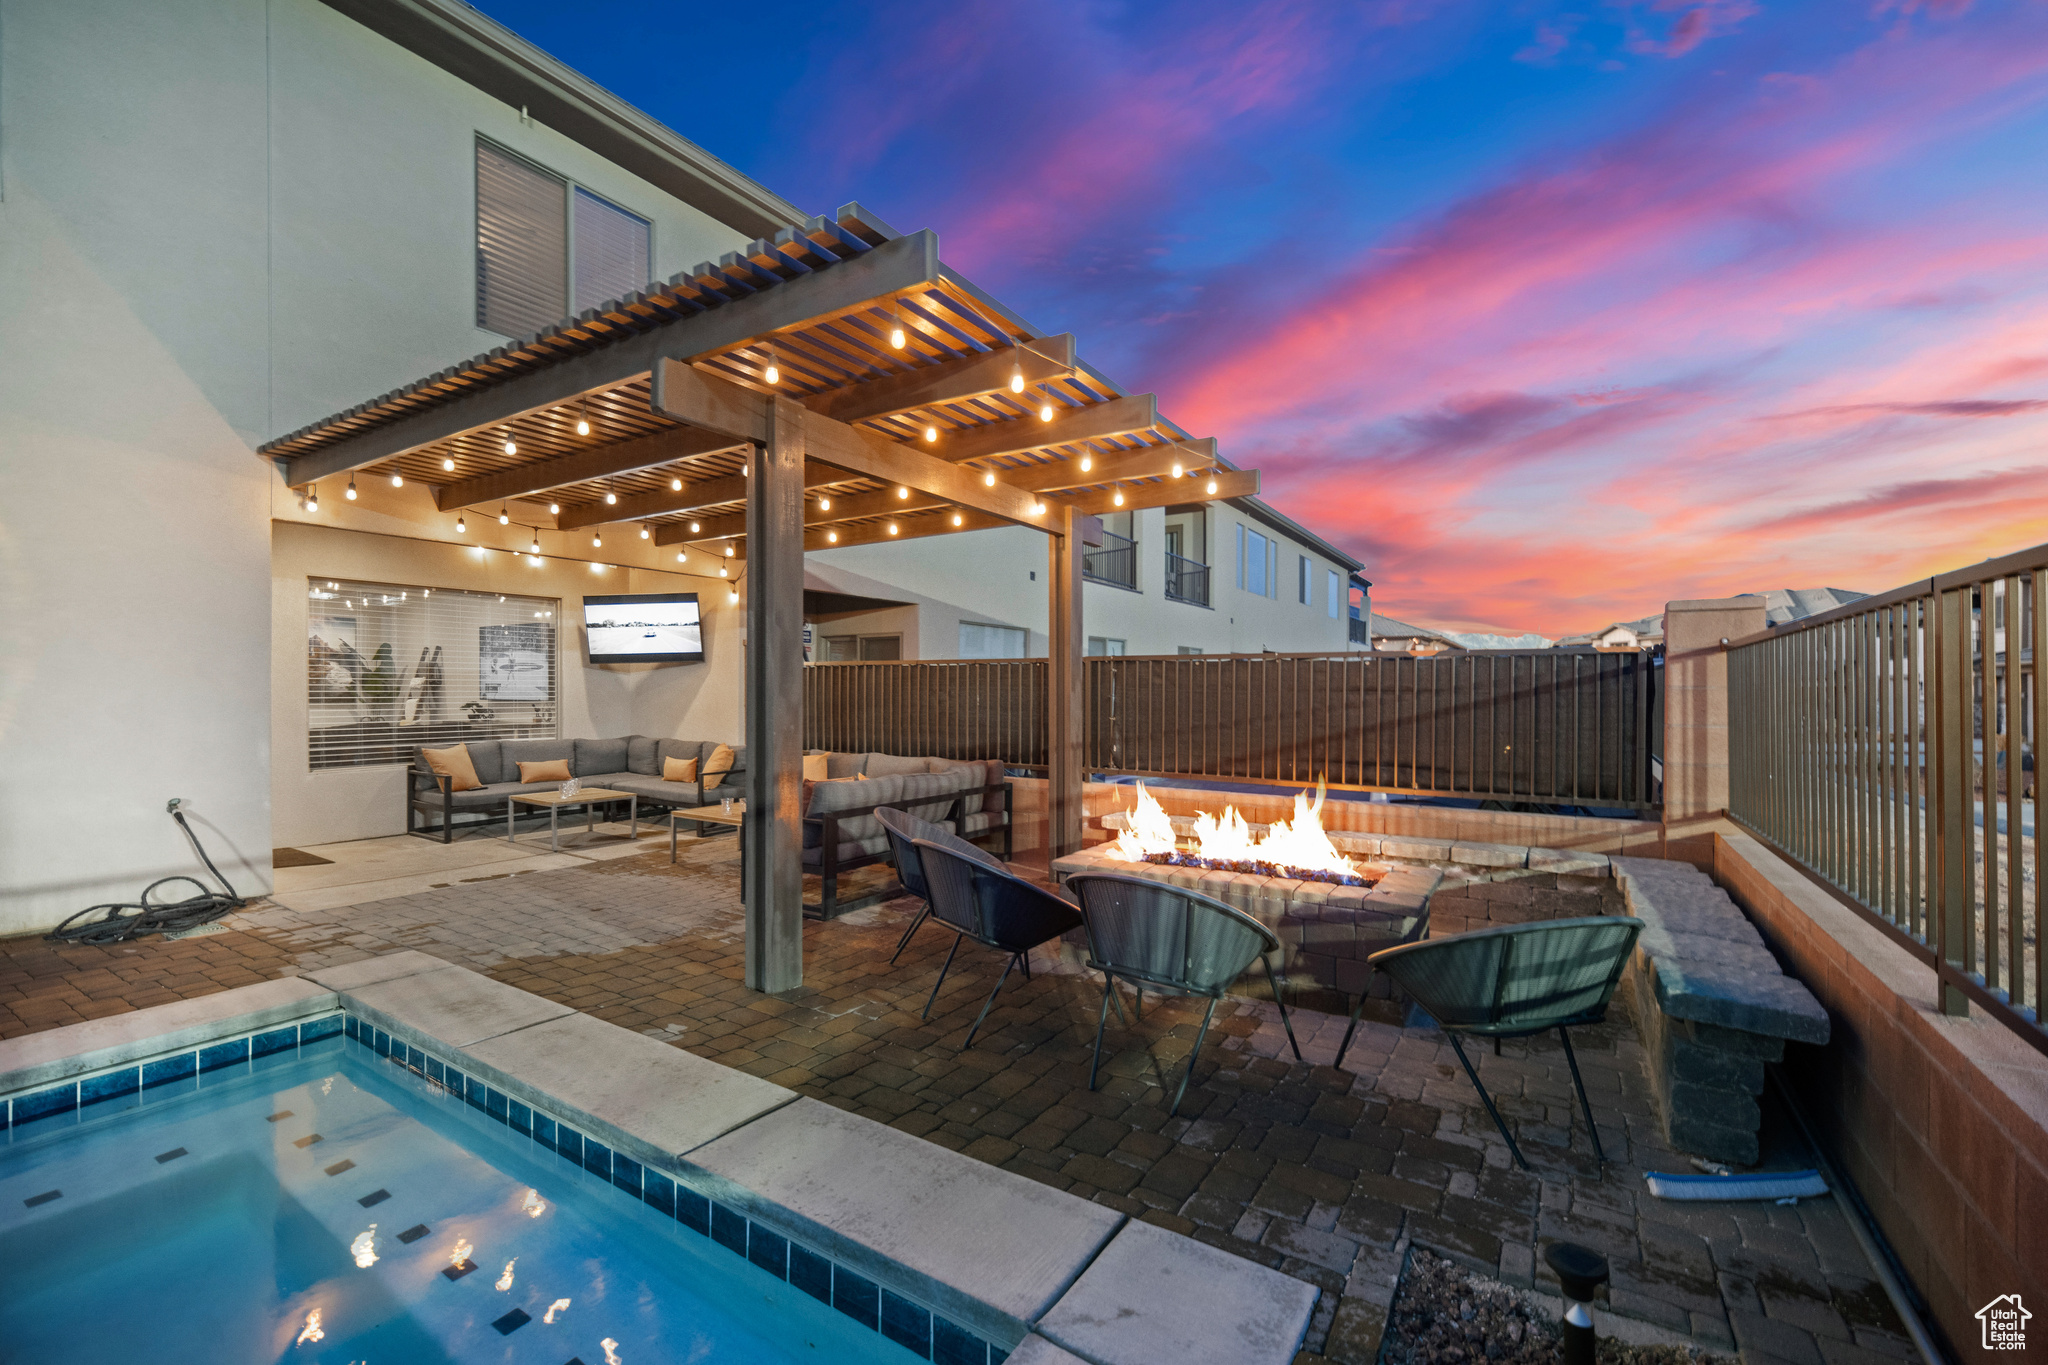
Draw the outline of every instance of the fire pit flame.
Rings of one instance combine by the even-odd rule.
[[[1364,884],[1358,865],[1335,848],[1322,826],[1321,813],[1327,794],[1327,784],[1320,781],[1312,803],[1306,791],[1296,794],[1293,820],[1276,821],[1261,840],[1234,806],[1227,805],[1220,817],[1204,812],[1195,817],[1195,848],[1183,851],[1170,818],[1154,797],[1139,784],[1137,806],[1126,814],[1126,828],[1110,849],[1114,857],[1133,862],[1175,863],[1353,884]]]

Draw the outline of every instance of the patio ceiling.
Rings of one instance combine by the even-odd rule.
[[[899,234],[854,203],[721,258],[284,436],[262,447],[294,486],[343,476],[400,477],[432,487],[439,510],[507,507],[514,521],[562,530],[640,522],[660,545],[731,541],[745,535],[745,467],[763,397],[794,400],[804,411],[806,550],[1015,524],[1041,524],[1056,505],[1089,514],[1256,494],[1257,473],[1231,469],[1210,439],[1196,439],[1159,415],[1153,395],[1128,395],[1078,359],[1072,336],[1043,336],[939,262],[932,233]]]

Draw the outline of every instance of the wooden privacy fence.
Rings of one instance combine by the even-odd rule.
[[[1459,653],[1426,658],[1357,654],[1088,658],[1084,666],[1084,764],[1089,772],[1306,784],[1325,778],[1339,788],[1646,810],[1654,803],[1650,774],[1655,661],[1649,653],[1544,650]],[[806,748],[997,758],[1022,767],[1046,763],[1046,664],[1043,660],[816,664],[806,670]]]
[[[1730,813],[1878,923],[1936,971],[1945,1012],[1964,1014],[1973,1001],[2048,1052],[2043,1020],[2048,961],[2039,932],[2042,890],[2048,867],[2034,822],[2038,740],[2048,716],[2035,664],[2048,646],[2048,545],[1900,588],[1736,643],[1729,649]]]

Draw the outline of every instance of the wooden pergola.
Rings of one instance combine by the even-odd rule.
[[[660,543],[747,565],[746,982],[765,992],[801,985],[801,812],[803,552],[1015,524],[1043,531],[1048,543],[1050,714],[1048,836],[1052,857],[1080,846],[1082,818],[1082,551],[1089,518],[1108,512],[1255,495],[1259,477],[1223,462],[1213,439],[1195,438],[1159,416],[1154,395],[1128,395],[1078,359],[1072,335],[1042,335],[940,262],[935,233],[898,234],[855,203],[321,421],[262,446],[293,487],[364,470],[427,484],[443,512],[546,495],[560,531],[637,521]]]

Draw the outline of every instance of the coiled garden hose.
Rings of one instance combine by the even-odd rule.
[[[247,905],[212,861],[180,810],[182,799],[173,798],[166,807],[225,893],[216,893],[194,877],[176,874],[150,883],[138,901],[97,904],[70,916],[46,936],[46,940],[89,945],[107,945],[153,934],[181,933],[222,917]],[[155,900],[159,888],[182,882],[194,887],[198,893],[178,900]]]

